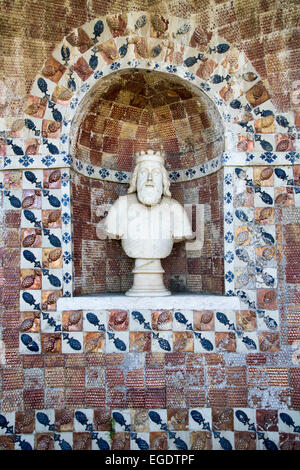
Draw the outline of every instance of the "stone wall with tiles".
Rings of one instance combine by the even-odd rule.
[[[293,1],[220,1],[210,2],[166,2],[144,4],[94,1],[85,2],[2,2],[1,60],[5,80],[0,82],[1,166],[1,236],[0,240],[1,268],[1,395],[0,448],[149,449],[299,449],[299,264],[297,256],[299,244],[299,110],[298,90],[299,60],[298,5]],[[174,167],[170,172],[175,194],[184,186],[199,184],[199,203],[207,203],[207,191],[214,193],[214,179],[222,177],[223,201],[218,194],[218,207],[212,197],[212,213],[217,210],[224,215],[224,265],[218,268],[219,280],[224,271],[225,293],[240,297],[240,311],[218,311],[88,312],[59,312],[56,307],[57,297],[72,295],[74,288],[73,266],[77,269],[71,246],[77,235],[72,223],[72,187],[70,176],[76,181],[89,181],[89,186],[117,185],[123,192],[130,177],[130,169],[92,164],[73,150],[86,99],[90,99],[101,81],[115,73],[129,69],[164,73],[164,77],[175,77],[205,93],[217,108],[224,128],[225,148],[222,155],[194,166]],[[222,230],[220,226],[215,232],[217,239]]]

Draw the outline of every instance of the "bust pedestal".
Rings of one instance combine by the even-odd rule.
[[[134,274],[133,287],[124,294],[127,296],[155,296],[168,296],[172,293],[165,288],[163,281],[163,275],[164,271],[161,265],[160,259],[145,259],[139,258],[135,260],[135,266],[132,272]]]

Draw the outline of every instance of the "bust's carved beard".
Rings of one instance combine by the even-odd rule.
[[[161,190],[157,188],[154,186],[145,186],[139,190],[137,194],[138,196],[138,200],[143,204],[151,206],[159,203],[161,199],[162,194]]]

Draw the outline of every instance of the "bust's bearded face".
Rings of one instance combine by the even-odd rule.
[[[140,162],[139,166],[137,180],[137,196],[139,201],[143,204],[150,206],[158,204],[160,202],[163,191],[163,179],[162,174],[161,167],[159,163],[150,161],[148,162]]]

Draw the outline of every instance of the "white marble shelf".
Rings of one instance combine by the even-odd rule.
[[[90,295],[74,297],[62,297],[57,300],[57,311],[70,310],[102,310],[115,309],[130,310],[149,309],[153,310],[158,309],[171,309],[216,310],[240,310],[240,302],[238,297],[214,295],[184,294],[174,294],[170,296],[162,297],[130,297],[120,294],[100,294],[98,295]]]

